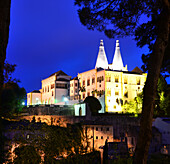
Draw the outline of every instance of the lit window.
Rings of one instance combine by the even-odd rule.
[[[118,90],[117,92],[116,90],[115,95],[117,95],[118,97],[119,93]]]
[[[115,82],[118,83],[119,81],[118,77],[115,77]]]
[[[111,96],[111,90],[107,90],[107,95],[110,96]]]
[[[124,84],[127,84],[127,78],[124,79]]]
[[[111,82],[111,77],[110,76],[106,78],[106,82]]]
[[[90,79],[88,79],[87,82],[87,86],[91,85],[90,84]]]
[[[140,79],[137,79],[137,85],[140,85]]]
[[[51,84],[51,89],[55,88],[54,87],[54,84]]]
[[[95,82],[95,78],[92,78],[92,84],[96,83]]]

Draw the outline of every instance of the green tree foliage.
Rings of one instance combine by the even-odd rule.
[[[39,164],[41,162],[41,158],[40,156],[34,147],[30,145],[25,145],[27,146],[21,145],[23,146],[20,146],[17,148],[15,150],[16,157],[14,161],[14,164]]]
[[[24,88],[19,87],[19,85],[17,83],[13,82],[7,82],[9,83],[5,83],[3,88],[2,95],[2,110],[3,108],[2,113],[2,115],[5,116],[9,116],[15,113],[17,113],[21,111],[23,107],[22,103],[25,101],[26,97],[26,92]]]
[[[136,96],[138,97],[136,97],[132,100],[131,100],[123,105],[122,108],[123,108],[123,112],[128,113],[134,113],[138,114],[141,113],[142,109],[143,97],[143,92],[140,93]]]
[[[88,104],[91,111],[93,115],[98,113],[99,110],[101,110],[101,106],[102,107],[98,99],[92,96],[89,96],[85,98],[84,102]]]
[[[157,116],[170,116],[170,92],[169,87],[165,79],[165,76],[164,78],[161,74],[160,77],[158,81],[157,90],[156,98],[155,103],[154,115]]]
[[[16,65],[14,64],[10,64],[6,62],[4,65],[4,81],[2,93],[2,116],[9,116],[15,113],[17,113],[21,111],[23,107],[22,103],[25,101],[26,97],[26,92],[24,88],[19,87],[18,82],[20,81],[15,78],[12,78],[12,74],[15,70]]]
[[[168,46],[170,33],[170,0],[145,0],[141,1],[131,0],[99,0],[101,1],[95,0],[90,1],[82,0],[75,0],[75,5],[79,6],[78,12],[81,23],[91,30],[97,29],[99,31],[103,31],[109,38],[113,38],[117,35],[118,36],[125,36],[134,35],[136,40],[139,47],[143,47],[144,45],[148,45],[151,51],[150,57],[148,63],[148,74],[144,89],[144,93],[142,113],[140,130],[137,145],[135,150],[135,154],[134,163],[146,163],[150,143],[152,135],[152,125],[153,111],[155,103],[156,89],[162,63],[164,58],[165,50]],[[149,18],[144,23],[139,19],[144,16]]]

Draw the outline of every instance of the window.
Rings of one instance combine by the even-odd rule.
[[[75,83],[76,88],[77,87],[77,83]]]
[[[90,84],[90,79],[88,79],[87,82],[87,86],[91,85]]]
[[[124,95],[124,97],[128,98],[128,92],[125,92]]]
[[[119,93],[118,90],[117,92],[116,90],[115,95],[117,95],[118,97]]]
[[[88,91],[87,96],[90,96],[90,92],[89,93]]]
[[[109,131],[109,127],[108,128],[107,126],[106,131]]]
[[[127,78],[124,79],[124,84],[127,84]]]
[[[96,139],[98,139],[98,136],[96,136]]]
[[[48,93],[49,91],[49,85],[48,87]]]
[[[101,131],[103,131],[103,128],[101,126]]]
[[[96,83],[95,82],[95,78],[92,78],[92,84]]]
[[[115,86],[118,87],[118,85]]]
[[[98,127],[96,127],[96,131],[98,131]]]
[[[115,77],[115,82],[118,83],[119,81],[118,77]]]
[[[134,143],[134,138],[132,136],[131,141],[132,146]]]
[[[85,97],[85,93],[83,93],[83,100]]]
[[[97,82],[100,82],[100,84],[102,80],[103,82],[104,78],[103,76],[99,76],[101,77],[97,77]]]
[[[52,97],[53,95],[53,90],[52,92]]]
[[[107,90],[107,95],[110,96],[111,96],[111,90]]]
[[[85,86],[85,80],[83,80],[83,86]]]
[[[140,79],[137,79],[137,85],[140,85]]]
[[[54,87],[54,84],[51,84],[51,89],[55,88]]]
[[[101,136],[101,139],[103,139],[103,136]]]
[[[140,90],[140,87],[138,87],[138,90]]]
[[[109,139],[109,136],[107,136],[107,139]]]
[[[111,82],[111,77],[110,76],[106,78],[106,82]]]
[[[114,109],[116,109],[116,105],[114,105]]]
[[[67,89],[67,87],[68,89],[67,84],[60,83],[56,83],[56,88],[57,88]]]
[[[98,86],[101,87],[101,84]]]
[[[79,83],[79,87],[81,87],[81,83]]]

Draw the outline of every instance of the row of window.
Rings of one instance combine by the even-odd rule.
[[[99,90],[101,91],[97,91],[97,96],[100,96],[100,98],[102,94],[103,96],[104,92],[103,90]],[[90,92],[87,92],[87,96],[91,96],[91,95],[95,97],[95,92],[92,91],[90,95]],[[82,96],[84,100],[85,96],[86,97],[84,92]]]
[[[109,77],[106,77],[106,82],[111,82],[111,76],[107,76]],[[114,80],[115,83],[119,83],[119,77],[115,77]],[[140,85],[141,84],[140,79],[137,79],[136,82],[137,85]],[[128,81],[125,77],[124,82],[125,85],[126,83],[127,85]]]
[[[98,135],[97,137],[96,135],[96,139],[99,139]],[[101,136],[101,139],[103,139],[103,136]],[[107,139],[109,139],[109,136],[107,136]]]
[[[71,85],[70,83],[70,87],[73,87],[74,86],[73,82]],[[78,83],[75,83],[75,87],[79,86],[78,85]]]
[[[67,84],[57,83],[56,84],[56,88],[60,88],[67,89],[68,87],[68,85]],[[49,86],[47,86],[43,88],[43,92],[49,92],[50,90]],[[55,86],[55,84],[51,84],[51,88],[52,90]]]
[[[96,127],[96,131],[103,131],[105,129],[102,127],[100,128]],[[106,131],[109,131],[111,129],[108,127],[106,127]]]

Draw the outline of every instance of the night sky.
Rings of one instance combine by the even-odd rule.
[[[20,86],[25,88],[27,92],[41,88],[41,80],[46,78],[53,73],[61,70],[74,78],[78,73],[89,70],[94,68],[97,57],[100,39],[104,40],[105,49],[109,64],[112,63],[115,46],[115,40],[120,39],[120,44],[121,52],[124,64],[128,65],[129,72],[137,66],[140,68],[142,64],[141,55],[148,52],[147,46],[141,49],[136,46],[136,42],[130,37],[125,38],[108,39],[103,33],[96,31],[90,31],[80,23],[77,12],[77,8],[74,4],[74,0],[12,0],[11,7],[11,18],[9,40],[7,51],[7,62],[17,65],[16,70],[13,76],[21,81]]]

